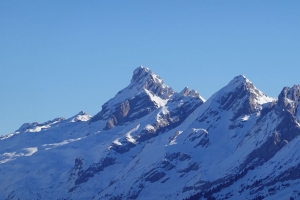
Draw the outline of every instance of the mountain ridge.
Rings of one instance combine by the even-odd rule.
[[[92,117],[83,111],[67,119],[59,118],[42,123],[26,123],[13,133],[0,137],[0,177],[4,182],[0,183],[1,199],[137,199],[215,199],[283,199],[300,197],[299,183],[300,175],[298,171],[300,164],[300,154],[298,146],[300,142],[300,110],[299,106],[300,94],[300,86],[284,87],[277,98],[268,97],[258,89],[243,75],[236,76],[226,85],[214,94],[207,100],[203,99],[197,91],[185,87],[181,92],[176,92],[149,69],[141,66],[134,70],[130,84],[119,92],[102,106],[102,110]]]

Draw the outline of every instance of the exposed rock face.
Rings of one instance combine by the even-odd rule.
[[[162,79],[158,76],[153,73],[150,69],[143,67],[139,67],[135,70],[134,70],[130,85],[120,91],[117,95],[102,106],[102,110],[92,118],[91,122],[102,120],[107,120],[106,130],[110,129],[119,124],[122,124],[126,122],[129,122],[142,117],[146,115],[165,104],[173,94],[175,92],[169,86],[165,85]]]
[[[180,93],[175,93],[170,99],[166,105],[166,108],[167,106],[169,112],[163,116],[165,116],[168,123],[168,125],[174,126],[175,127],[181,123],[194,111],[201,105],[206,101],[199,95],[199,93],[194,90],[190,91],[187,87]],[[171,128],[173,127],[169,127],[167,128]]]
[[[157,109],[157,105],[152,101],[150,97],[143,93],[131,99],[127,100],[119,105],[115,107],[115,112],[111,113],[110,117],[107,122],[107,124],[105,128],[106,130],[110,129],[119,124],[121,124],[132,121],[136,119],[138,119],[144,116]]]
[[[165,85],[162,79],[158,76],[154,74],[153,73],[150,69],[143,67],[139,67],[133,72],[133,76],[132,76],[130,88],[138,87],[138,91],[142,88],[152,92],[155,95],[163,99],[167,99],[174,93],[173,89]]]
[[[191,92],[187,87],[180,93],[175,93],[170,99],[166,105],[161,108],[161,110],[158,110],[152,113],[154,120],[151,124],[152,129],[147,129],[143,130],[139,136],[135,138],[136,142],[139,143],[144,142],[165,132],[166,131],[178,126],[194,111],[201,105],[206,101],[199,95],[199,93],[193,90]],[[129,141],[124,141],[121,146],[117,146],[113,145],[112,149],[119,153],[123,153],[127,152],[132,148],[136,146]],[[141,107],[136,107],[135,110],[140,110],[140,112],[144,109]],[[114,120],[114,118],[111,119]],[[149,111],[151,110],[146,110]]]
[[[278,97],[278,105],[279,109],[285,109],[291,113],[291,114],[295,115],[297,110],[296,110],[298,106],[300,98],[300,85],[295,85],[291,88],[287,87],[284,87]]]
[[[261,110],[262,108],[262,104],[269,102],[270,98],[257,89],[247,78],[241,75],[236,77],[225,87],[219,92],[223,92],[215,101],[219,103],[221,109],[226,110],[233,109],[234,113],[232,120],[236,120],[239,116],[243,115],[248,115]],[[258,102],[260,99],[262,102]]]

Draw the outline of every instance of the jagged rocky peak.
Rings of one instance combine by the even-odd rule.
[[[231,80],[229,84],[236,84],[237,83],[238,84],[246,82],[250,82],[249,79],[245,78],[247,77],[243,75],[239,75],[235,77],[234,76],[233,80]]]
[[[135,120],[144,116],[156,109],[163,106],[167,103],[169,99],[174,93],[173,89],[165,84],[161,78],[155,74],[149,69],[141,66],[134,70],[132,78],[130,84],[126,87],[117,93],[115,97],[111,99],[102,106],[102,110],[91,119],[91,123],[92,122],[103,120],[107,121],[107,125],[104,129],[110,129],[119,124],[123,124],[127,122]]]
[[[143,79],[144,78],[151,74],[153,72],[150,69],[142,66],[137,67],[135,70],[134,70],[131,82],[134,82],[141,83],[141,82]]]
[[[189,87],[186,87],[179,93],[183,96],[187,96],[199,98],[203,100],[204,100],[196,90],[190,90]]]
[[[212,96],[213,102],[217,102],[219,108],[226,110],[233,110],[234,115],[233,120],[243,114],[247,115],[256,112],[260,111],[263,107],[264,104],[269,103],[276,100],[267,96],[262,92],[255,87],[252,82],[243,75],[240,75],[235,77],[224,87],[220,90],[214,95]]]
[[[179,93],[182,94],[184,96],[188,96],[190,92],[190,89],[187,87],[186,87]]]
[[[195,90],[191,90],[191,93],[190,91],[189,96],[195,97],[199,97],[200,99],[200,94]],[[201,97],[201,99],[202,99],[202,98]]]
[[[292,88],[288,87],[284,87],[280,94],[278,98],[279,100],[284,99],[288,99],[294,101],[298,101],[300,97],[300,85],[294,85]]]
[[[140,66],[134,70],[133,75],[131,81],[130,88],[138,87],[137,88],[137,90],[145,89],[149,91],[163,99],[168,99],[174,92],[172,88],[166,85],[162,79],[157,75],[153,73],[150,69],[142,66]]]
[[[252,82],[243,75],[241,75],[234,77],[227,85],[226,87],[225,85],[226,88],[231,89],[237,88],[243,86],[245,90],[246,89],[249,89],[247,90],[255,88],[256,89]]]
[[[278,100],[278,106],[283,109],[286,109],[293,114],[295,114],[296,110],[296,109],[298,106],[300,98],[300,85],[294,85],[292,88],[288,87],[284,87],[280,94],[279,93]]]
[[[249,98],[249,99],[261,104],[268,102],[270,101],[268,100],[274,100],[274,99],[267,96],[262,92],[255,87],[252,82],[243,75],[239,75],[232,80],[223,88],[217,93],[221,94],[218,96],[222,96],[223,100],[227,100],[233,96],[237,99],[241,99],[245,97],[245,96]]]
[[[235,78],[231,81],[229,83],[225,88],[231,89],[237,91],[237,90],[246,92],[246,94],[250,95],[250,97],[255,99],[258,100],[260,99],[258,98],[266,98],[270,101],[270,97],[269,97],[263,93],[263,92],[256,88],[252,82],[243,75],[238,75],[240,76],[233,77]],[[273,98],[272,97],[271,100],[276,100]],[[265,101],[260,102],[263,103],[265,103]]]
[[[205,99],[202,98],[197,91],[193,90],[191,90],[187,87],[186,87],[179,93],[175,93],[170,99],[166,105],[166,107],[168,110],[168,114],[167,114],[169,118],[168,120],[169,125],[174,127],[181,123],[195,110],[205,102]]]
[[[186,101],[190,101],[187,99],[193,100],[191,99],[196,99],[194,100],[201,102],[201,104],[205,102],[205,99],[202,97],[200,95],[197,91],[192,89],[192,90],[188,87],[184,87],[184,88],[181,92],[177,93],[177,92],[170,98],[169,103],[177,101],[179,101],[179,104],[184,98]]]

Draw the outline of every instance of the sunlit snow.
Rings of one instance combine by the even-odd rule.
[[[27,147],[29,148],[24,148],[22,149],[18,152],[6,152],[1,155],[0,156],[0,164],[7,163],[5,162],[11,161],[19,157],[25,156],[28,157],[26,156],[31,156],[38,151],[38,148],[36,147]]]
[[[76,138],[74,139],[70,139],[62,141],[62,142],[50,144],[45,144],[41,145],[44,147],[48,147],[44,149],[47,150],[51,149],[68,144],[72,142],[75,142],[82,139],[83,138]]]

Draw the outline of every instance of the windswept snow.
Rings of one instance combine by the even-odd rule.
[[[165,100],[157,96],[152,94],[151,92],[146,89],[145,90],[145,91],[150,97],[153,102],[155,102],[158,107],[161,107],[166,105],[168,101],[168,99]]]
[[[18,152],[6,152],[1,155],[0,156],[0,164],[4,164],[4,163],[17,159],[15,158],[26,156],[26,157],[31,156],[38,151],[38,148],[36,147],[31,147],[27,148],[24,148],[22,149]]]
[[[13,132],[15,133],[11,133],[6,135],[2,135],[0,136],[0,140],[4,140],[9,138],[19,133],[20,132]]]
[[[131,134],[139,129],[140,125],[141,124],[138,125],[134,128],[126,133],[126,137],[127,141],[131,142],[132,143],[136,144],[136,140],[131,136]]]
[[[245,116],[241,118],[241,121],[245,122],[246,120],[247,122],[250,117],[250,115],[245,115]]]
[[[70,139],[62,141],[62,142],[50,144],[45,144],[41,145],[44,147],[48,147],[44,149],[47,150],[51,149],[68,144],[74,142],[78,141],[84,138],[76,138],[74,139]]]
[[[32,147],[28,148],[23,148],[24,151],[26,151],[28,152],[23,155],[25,156],[31,156],[32,155],[38,151],[38,148],[36,147]]]
[[[120,138],[118,138],[114,140],[113,143],[114,144],[120,146],[123,144],[120,142],[119,141]]]
[[[147,124],[145,127],[145,130],[152,131],[150,130],[155,130],[155,129],[151,124]]]
[[[31,129],[28,129],[27,132],[39,132],[44,129],[50,128],[52,126],[48,125],[43,125],[45,126],[38,126]]]

